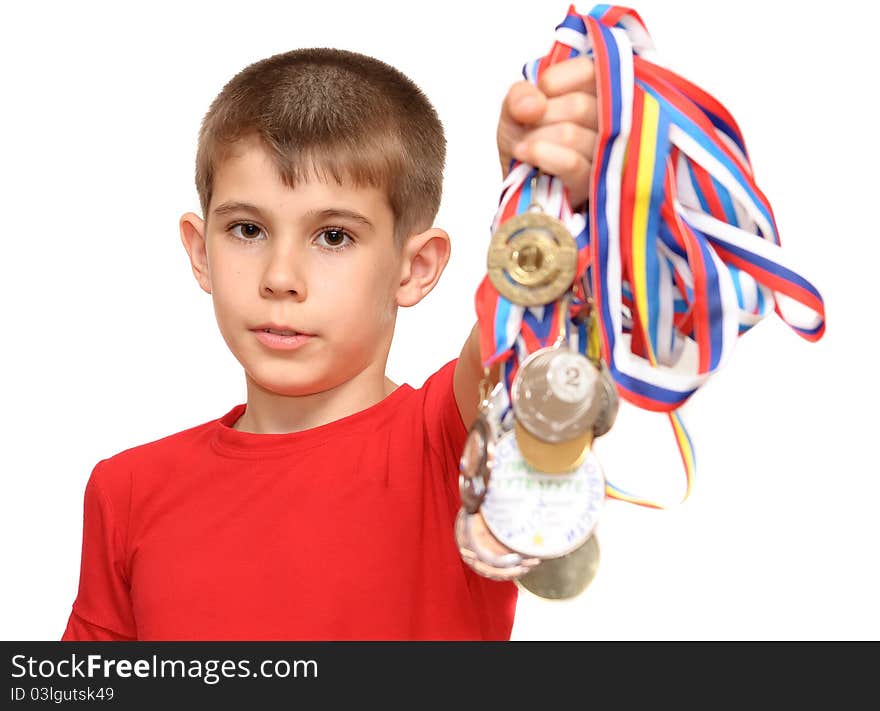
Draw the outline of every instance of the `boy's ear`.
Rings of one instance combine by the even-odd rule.
[[[434,288],[449,260],[451,248],[449,236],[443,229],[431,228],[424,232],[410,236],[402,249],[402,258],[400,278],[400,285],[395,295],[399,306],[412,306],[416,304]]]
[[[181,240],[190,259],[194,276],[203,290],[208,293],[212,293],[208,267],[205,233],[205,223],[199,216],[189,211],[180,217],[180,228]]]

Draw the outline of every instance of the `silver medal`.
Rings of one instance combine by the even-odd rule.
[[[528,356],[520,366],[511,388],[511,397],[516,418],[532,435],[546,442],[556,443],[574,439],[591,430],[597,417],[600,403],[596,395],[600,378],[599,371],[589,359],[564,345],[560,344],[536,350]]]

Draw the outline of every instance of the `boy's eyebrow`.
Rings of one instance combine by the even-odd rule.
[[[307,218],[329,219],[335,217],[341,217],[350,219],[360,223],[372,229],[373,225],[365,216],[358,212],[343,208],[333,208],[317,209],[310,210],[306,215]]]
[[[344,208],[339,208],[331,207],[322,209],[313,209],[306,213],[305,217],[310,219],[314,218],[325,219],[336,217],[345,217],[361,223],[370,228],[374,228],[372,224],[364,215],[355,211]],[[213,214],[217,216],[234,212],[249,212],[258,216],[263,217],[263,212],[256,206],[249,203],[238,201],[227,201],[220,204],[213,210]]]
[[[235,201],[228,201],[218,205],[213,211],[213,215],[222,215],[237,211],[250,212],[259,216],[262,216],[262,211],[254,205],[245,202]]]

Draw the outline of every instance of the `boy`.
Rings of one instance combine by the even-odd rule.
[[[339,50],[304,49],[270,57],[245,68],[223,88],[201,123],[195,180],[205,221],[191,211],[180,217],[181,238],[200,288],[211,294],[221,335],[246,372],[247,401],[215,420],[117,454],[96,464],[86,487],[80,584],[62,640],[510,639],[517,587],[480,577],[462,562],[452,532],[458,505],[458,462],[468,427],[476,414],[480,364],[476,326],[458,358],[443,366],[418,389],[391,382],[384,374],[398,306],[414,306],[436,285],[450,256],[449,235],[432,225],[440,200],[446,139],[436,113],[421,91],[396,69],[369,57]],[[499,156],[504,170],[513,156],[563,178],[576,204],[585,200],[596,121],[591,65],[583,58],[562,63],[536,87],[520,81],[507,93],[498,128]]]

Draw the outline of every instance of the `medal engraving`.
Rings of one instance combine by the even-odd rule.
[[[588,451],[582,464],[573,472],[566,474],[546,474],[531,467],[523,458],[518,449],[515,436],[513,432],[503,435],[496,444],[492,470],[492,480],[480,509],[488,529],[501,544],[525,556],[533,556],[543,559],[563,556],[581,546],[591,534],[597,522],[605,497],[605,480],[595,453]]]
[[[551,359],[547,372],[547,378],[551,391],[556,398],[568,403],[591,402],[598,373],[593,365],[582,355],[572,352],[562,352]]]
[[[538,306],[555,301],[570,288],[575,275],[577,259],[577,244],[562,222],[540,211],[531,210],[506,220],[491,237],[487,261],[488,276],[497,290],[510,301],[525,306]]]

